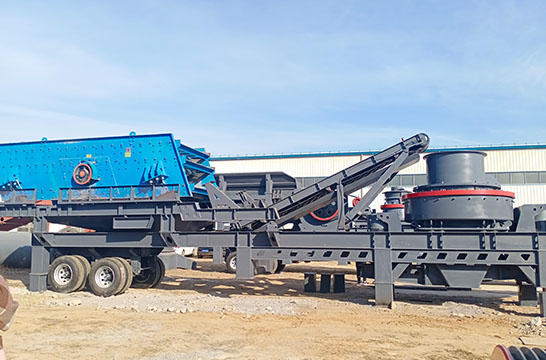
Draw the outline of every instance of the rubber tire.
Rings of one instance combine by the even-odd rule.
[[[235,258],[235,264],[236,262],[236,257],[237,253],[235,252],[230,252],[228,256],[227,256],[225,260],[226,266],[227,271],[231,273],[236,273],[236,265],[235,267],[231,267],[230,265],[233,258]]]
[[[122,292],[126,292],[131,286],[133,279],[134,276],[133,267],[132,267],[130,262],[125,259],[124,258],[124,263],[126,266],[128,273],[128,279],[126,287],[124,291]]]
[[[84,269],[84,280],[80,288],[77,290],[75,291],[80,291],[84,289],[85,288],[87,284],[87,280],[89,273],[91,269],[91,265],[89,261],[83,256],[79,255],[72,255],[75,257],[80,260]]]
[[[70,293],[79,290],[85,282],[85,270],[83,265],[77,257],[71,255],[65,256],[67,255],[58,257],[53,261],[49,267],[48,274],[48,281],[50,288],[54,291],[62,293]],[[60,284],[56,282],[54,277],[55,269],[62,265],[68,265],[72,271],[72,275],[70,281],[66,284]]]
[[[91,267],[91,270],[88,277],[88,287],[94,294],[98,296],[107,297],[119,294],[121,290],[122,290],[126,283],[126,273],[124,265],[118,260],[114,258],[103,258],[94,262]],[[107,266],[113,271],[114,275],[114,279],[110,287],[104,288],[100,287],[95,281],[95,277],[97,272],[102,266]]]
[[[133,278],[133,273],[131,265],[124,259],[120,257],[115,257],[116,260],[118,260],[125,270],[126,278],[125,284],[118,294],[117,295],[125,293],[131,285]]]
[[[138,275],[134,276],[131,287],[143,289],[146,288],[151,288],[155,284],[162,279],[158,270],[160,270],[159,266],[157,263],[158,259],[156,256],[153,261],[154,261],[153,267],[150,269],[142,270]]]
[[[157,257],[156,259],[156,263],[158,267],[159,268],[155,268],[158,270],[158,275],[156,278],[156,279],[152,285],[151,288],[154,288],[158,286],[162,281],[165,275],[165,270],[166,272],[165,266],[161,258]]]

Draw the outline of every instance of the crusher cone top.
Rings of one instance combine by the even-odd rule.
[[[404,204],[402,200],[403,196],[410,193],[403,188],[399,187],[391,187],[391,190],[384,192],[385,199],[385,203],[380,207],[383,212],[388,213],[397,213],[400,215],[400,219],[404,219]]]
[[[501,190],[500,186],[494,177],[485,174],[484,163],[485,153],[477,151],[454,151],[450,152],[432,153],[426,156],[428,184],[416,187],[413,193],[403,196],[405,207],[405,220],[412,223],[415,228],[422,229],[455,228],[461,230],[489,229],[506,230],[510,227],[513,219],[513,213],[514,193]]]

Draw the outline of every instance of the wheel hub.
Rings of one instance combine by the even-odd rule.
[[[112,268],[104,265],[99,268],[95,274],[95,283],[101,288],[109,288],[113,283],[115,278],[115,274]]]
[[[63,265],[57,267],[54,272],[54,276],[55,282],[61,285],[65,285],[69,283],[71,281],[73,272],[72,268],[67,264],[61,264]]]

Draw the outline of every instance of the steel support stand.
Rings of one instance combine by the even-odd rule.
[[[540,237],[537,233],[536,237],[537,249],[538,247],[537,256],[536,281],[536,285],[538,293],[538,301],[540,308],[540,317],[546,317],[546,293],[543,291],[546,286],[546,237]]]
[[[334,280],[333,283],[333,292],[336,293],[344,293],[346,292],[345,283],[345,274],[343,273],[338,273],[333,275]]]
[[[29,291],[43,291],[47,290],[47,278],[50,262],[50,252],[39,240],[40,235],[48,230],[48,223],[44,217],[36,217],[33,222],[34,228],[32,236],[31,263],[31,268],[29,286]]]
[[[221,247],[213,247],[213,264],[222,264],[223,260],[223,248]]]
[[[392,255],[391,250],[389,247],[387,235],[380,234],[382,235],[374,235],[374,261],[375,283],[375,302],[377,306],[386,306],[391,307],[394,300],[394,287],[392,269]]]
[[[312,272],[306,272],[304,275],[304,292],[316,292],[316,273]]]
[[[538,301],[540,308],[540,316],[544,318],[546,317],[546,311],[545,313],[546,305],[546,292],[542,291],[538,293]]]
[[[35,246],[33,243],[31,254],[31,267],[29,287],[29,291],[43,291],[47,290],[47,278],[49,267],[50,254],[48,250],[44,247],[40,245]]]
[[[518,285],[518,305],[523,306],[537,306],[537,299],[538,301],[537,292],[537,288],[533,285],[528,284],[524,284],[520,282]]]
[[[320,293],[330,293],[331,287],[331,274],[327,273],[321,273],[320,280]]]
[[[237,246],[236,269],[236,279],[252,279],[254,275],[255,271],[254,265],[252,259],[252,250],[250,246],[250,242],[249,235],[244,235],[240,234],[238,238]]]

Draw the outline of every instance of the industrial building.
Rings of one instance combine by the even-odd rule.
[[[487,173],[496,177],[504,190],[516,193],[515,205],[538,203],[546,203],[546,144],[538,145],[519,145],[479,146],[459,148],[430,148],[421,157],[428,153],[467,150],[474,150],[486,152],[485,167]],[[298,179],[302,185],[307,186],[333,173],[337,172],[358,162],[375,153],[374,151],[349,152],[279,154],[224,156],[214,157],[211,162],[217,173],[232,173],[274,171],[282,171]],[[426,161],[419,162],[401,171],[391,182],[391,186],[401,186],[408,190],[412,190],[416,186],[426,184]],[[378,209],[384,200],[381,195],[371,205],[372,209]],[[353,195],[360,196],[368,189],[363,189]]]

